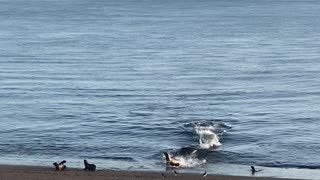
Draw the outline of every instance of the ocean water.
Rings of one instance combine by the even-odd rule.
[[[320,167],[320,104],[320,2],[315,0],[298,1],[292,0],[176,0],[172,1],[162,0],[109,0],[1,0],[0,8],[0,164],[22,164],[52,166],[52,162],[66,159],[70,167],[82,167],[83,158],[98,165],[98,169],[166,170],[163,152],[168,152],[184,161],[183,171],[207,172],[220,174],[250,175],[249,165],[262,166],[265,170],[262,176],[296,177],[304,172],[309,172],[304,177],[317,179]]]

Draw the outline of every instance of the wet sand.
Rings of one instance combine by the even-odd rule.
[[[0,180],[58,180],[87,180],[85,179],[96,180],[132,180],[167,179],[175,179],[194,180],[198,179],[215,180],[285,180],[280,178],[258,177],[225,176],[219,175],[209,175],[203,179],[202,174],[188,173],[179,173],[176,177],[173,172],[165,171],[167,172],[131,171],[120,171],[104,170],[100,170],[93,172],[85,171],[81,169],[68,169],[64,171],[55,171],[54,167],[47,167],[25,166],[14,166],[0,165]],[[162,174],[164,174],[164,178]]]

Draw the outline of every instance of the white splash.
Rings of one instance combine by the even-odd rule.
[[[179,161],[180,165],[179,167],[185,168],[196,167],[201,165],[202,164],[206,163],[206,160],[205,159],[201,160],[195,157],[190,156],[184,157],[186,156],[177,156],[173,158]]]
[[[195,127],[195,131],[199,136],[199,146],[204,149],[208,149],[210,148],[217,147],[221,146],[218,135],[213,132],[214,128],[215,127],[210,126],[206,127],[198,126]]]

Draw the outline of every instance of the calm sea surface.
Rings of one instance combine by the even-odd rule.
[[[0,7],[0,164],[23,164],[52,166],[52,162],[66,159],[71,167],[82,167],[83,158],[97,164],[98,168],[149,170],[164,170],[166,166],[162,152],[166,151],[185,160],[185,171],[206,171],[220,174],[219,167],[229,166],[243,167],[243,174],[248,173],[246,169],[251,164],[271,169],[286,168],[320,169],[320,30],[320,1],[270,0],[177,0],[173,1],[151,0],[137,1],[119,0],[1,0]],[[190,156],[189,150],[198,150]],[[225,169],[220,172],[229,173]]]

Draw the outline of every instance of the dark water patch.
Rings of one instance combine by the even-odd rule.
[[[132,117],[138,117],[142,116],[143,117],[151,116],[154,114],[151,112],[145,112],[139,111],[141,112],[137,111],[131,111],[130,113]]]

